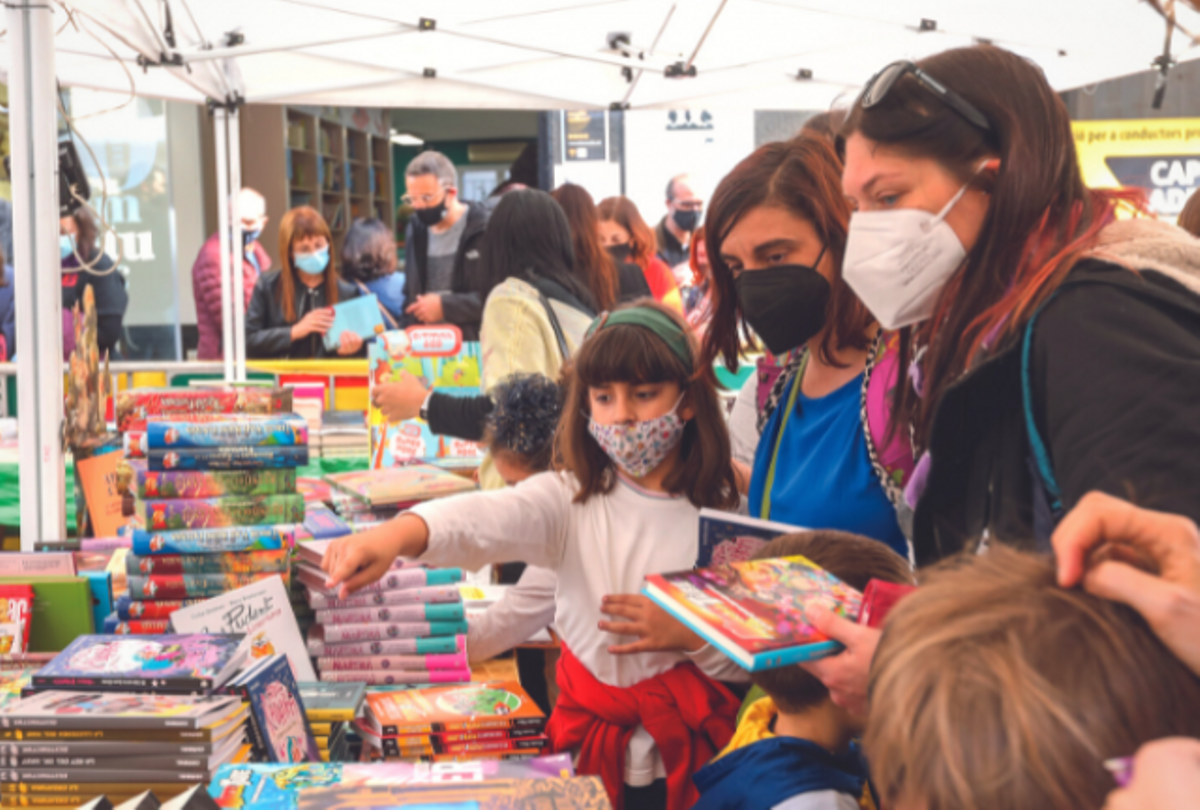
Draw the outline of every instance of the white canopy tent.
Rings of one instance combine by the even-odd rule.
[[[1004,4],[979,0],[455,0],[97,0],[8,0],[8,34],[0,39],[0,65],[10,86],[19,358],[21,433],[22,544],[64,534],[62,456],[58,436],[62,400],[59,298],[57,292],[55,114],[54,83],[211,105],[213,113],[220,198],[241,187],[237,108],[244,102],[351,106],[534,109],[641,109],[701,106],[761,109],[823,109],[855,92],[878,68],[898,58],[918,58],[950,48],[991,41],[1038,62],[1055,88],[1070,89],[1147,69],[1164,48],[1164,19],[1157,9],[1175,0],[1007,0]],[[245,379],[242,273],[230,273],[230,245],[241,243],[238,213],[218,205],[222,247],[226,376]],[[1181,29],[1167,37],[1169,52],[1179,59],[1200,57],[1195,41]],[[1185,31],[1200,32],[1200,15],[1180,5],[1179,21]]]

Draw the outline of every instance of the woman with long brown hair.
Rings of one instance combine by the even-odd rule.
[[[551,193],[566,215],[570,228],[577,272],[582,273],[600,311],[611,309],[615,304],[650,295],[650,291],[640,267],[625,261],[618,261],[605,249],[600,240],[599,221],[594,200],[588,191],[579,185],[566,183]]]
[[[601,201],[597,208],[599,218],[601,242],[617,262],[631,262],[641,268],[650,291],[655,299],[680,312],[683,310],[681,295],[673,274],[664,262],[656,256],[656,241],[653,232],[643,219],[635,204],[626,197],[610,197]]]
[[[1082,181],[1067,109],[1035,63],[1000,48],[980,45],[886,66],[866,87],[844,124],[844,191],[854,206],[843,269],[845,279],[886,328],[903,329],[901,357],[910,381],[896,388],[895,412],[901,431],[911,425],[915,444],[926,453],[908,495],[916,504],[914,544],[918,563],[928,563],[990,537],[1045,548],[1058,517],[1092,489],[1135,498],[1146,505],[1200,519],[1200,421],[1194,417],[1200,397],[1200,297],[1200,245],[1172,226],[1143,219],[1117,220],[1120,205],[1139,201],[1129,192],[1087,189]]]
[[[246,336],[247,356],[253,358],[311,359],[329,356],[322,339],[333,323],[333,305],[359,296],[358,289],[340,278],[331,252],[332,235],[323,217],[314,208],[302,206],[287,211],[280,224],[280,270],[262,274],[256,284],[246,316]],[[346,356],[358,354],[363,348],[363,339],[352,332],[343,332],[335,355]]]

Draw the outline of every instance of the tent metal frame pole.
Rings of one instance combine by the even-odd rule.
[[[7,4],[6,17],[11,60],[8,76],[14,222],[14,306],[21,316],[16,319],[19,390],[19,430],[21,547],[30,552],[38,541],[66,539],[65,470],[61,434],[64,411],[60,255],[57,249],[59,225],[54,15],[50,4],[20,4]]]
[[[729,0],[722,0],[711,18],[695,48],[686,63],[684,67],[685,72],[692,67],[702,47],[726,5]]]
[[[214,137],[218,207],[218,225],[222,305],[222,353],[224,361],[224,376],[227,381],[235,380],[235,370],[231,270],[230,215],[230,200],[228,178],[228,146],[227,112],[223,106],[215,106],[212,110]]]
[[[240,207],[241,175],[240,136],[240,121],[239,108],[235,103],[227,114],[228,147],[227,154],[232,215],[231,229],[232,253],[237,255],[236,262],[231,255],[232,275],[233,346],[234,358],[234,380],[245,383],[246,378],[244,250]]]

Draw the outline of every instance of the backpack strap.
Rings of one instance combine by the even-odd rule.
[[[538,288],[537,292],[539,299],[547,315],[554,333],[562,361],[565,363],[571,354],[560,322],[554,310],[550,301],[542,291]]]
[[[399,324],[383,304],[379,301],[377,296],[377,305],[382,317],[387,323],[392,331],[400,328]],[[365,295],[372,294],[372,292],[361,280],[356,280],[355,283],[362,294]]]

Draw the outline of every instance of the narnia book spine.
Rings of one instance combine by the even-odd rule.
[[[369,686],[401,684],[446,684],[471,682],[471,673],[469,669],[460,670],[392,670],[378,671],[374,670],[328,671],[322,670],[320,676],[323,681],[334,682],[353,682],[364,683]]]
[[[288,550],[280,550],[219,554],[160,555],[150,556],[126,555],[126,570],[129,575],[150,574],[172,575],[193,574],[256,574],[285,572],[288,567]]]
[[[136,600],[149,599],[162,599],[169,600],[212,597],[253,583],[270,576],[282,576],[287,585],[289,579],[286,574],[196,574],[174,575],[139,575],[127,577],[127,586],[131,597]]]
[[[141,529],[134,530],[132,536],[132,553],[141,556],[164,554],[216,554],[230,552],[242,552],[290,548],[294,535],[291,527],[268,526],[231,526],[222,528],[152,532]]]
[[[294,493],[262,496],[231,496],[207,499],[159,499],[142,501],[139,506],[140,515],[147,531],[224,528],[229,526],[291,524],[304,522],[304,497]]]
[[[449,655],[423,655],[323,657],[318,659],[318,668],[323,671],[386,670],[462,670],[470,668],[465,653],[458,653]]]
[[[141,469],[136,472],[136,493],[139,498],[147,499],[162,498],[210,498],[226,496],[254,496],[291,493],[296,491],[296,471],[287,469],[276,469],[229,471],[188,471],[170,472]]]
[[[174,450],[150,450],[147,455],[148,469],[152,471],[195,470],[247,470],[281,468],[291,469],[307,465],[309,460],[308,446],[293,447],[221,447]]]
[[[466,621],[460,622],[422,622],[379,624],[362,624],[330,625],[324,627],[324,642],[329,643],[372,641],[384,641],[392,639],[464,635],[469,631]]]
[[[289,414],[268,417],[232,419],[209,422],[194,422],[161,420],[148,422],[145,433],[148,450],[234,446],[248,447],[261,446],[299,446],[308,444],[308,425],[302,417]]]
[[[316,610],[316,621],[324,625],[361,624],[396,622],[461,621],[466,617],[462,603],[440,604],[387,605],[376,607],[351,608],[339,610]]]

